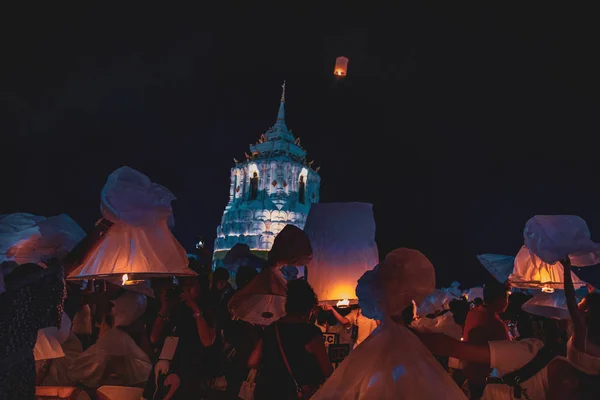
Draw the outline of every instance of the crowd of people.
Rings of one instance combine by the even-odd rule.
[[[588,283],[586,295],[581,292],[582,281],[574,282],[570,257],[544,266],[544,271],[553,270],[552,287],[564,297],[564,309],[559,303],[543,306],[554,313],[534,315],[528,305],[545,291],[531,278],[539,266],[527,264],[523,282],[533,286],[531,290],[512,286],[513,279],[489,280],[481,290],[460,290],[458,282],[447,289],[437,290],[434,267],[422,252],[404,248],[394,249],[356,281],[357,305],[344,300],[335,306],[316,297],[306,266],[302,275],[295,266],[304,266],[313,258],[309,237],[299,228],[289,225],[277,236],[267,260],[259,259],[237,245],[226,258],[234,264],[213,269],[210,255],[201,248],[187,259],[174,238],[169,242],[174,255],[182,254],[181,261],[166,272],[152,263],[139,267],[155,249],[143,244],[148,232],[171,235],[166,221],[171,211],[159,203],[160,221],[142,213],[145,219],[159,222],[144,228],[122,222],[138,216],[139,208],[125,207],[111,196],[103,196],[123,208],[116,224],[102,219],[87,236],[67,217],[47,218],[24,214],[0,216],[0,371],[0,399],[98,399],[102,400],[237,399],[457,399],[600,399],[600,294]],[[102,265],[91,263],[97,270],[85,271],[86,260],[111,260],[106,265],[113,269],[117,252],[137,268],[131,275],[100,272]],[[325,337],[336,332],[340,345],[347,346],[348,355],[333,357]],[[584,236],[585,252],[596,249],[588,237]]]
[[[63,321],[73,321],[62,344],[68,362],[36,361],[36,385],[41,386],[79,386],[79,396],[93,397],[98,386],[109,384],[141,388],[143,399],[238,399],[248,375],[256,376],[253,399],[309,398],[316,392],[315,398],[430,398],[418,381],[403,382],[411,386],[399,391],[412,395],[395,397],[393,388],[387,388],[384,394],[369,394],[369,388],[328,391],[329,377],[334,384],[342,378],[342,387],[357,387],[373,379],[368,360],[377,350],[361,352],[362,348],[373,347],[385,326],[406,327],[435,358],[436,365],[426,367],[444,369],[461,396],[473,399],[557,399],[598,398],[600,366],[600,295],[592,289],[578,304],[570,277],[570,265],[565,261],[565,290],[571,322],[534,316],[523,311],[520,306],[532,296],[520,291],[511,294],[509,286],[496,281],[484,285],[483,297],[468,300],[464,297],[449,302],[446,307],[419,317],[413,300],[397,315],[365,313],[370,307],[338,308],[320,304],[308,281],[302,278],[288,281],[284,317],[267,326],[257,326],[232,317],[227,305],[236,290],[240,290],[258,274],[255,267],[240,267],[234,278],[224,267],[213,270],[191,257],[189,266],[198,272],[198,276],[181,278],[175,282],[171,279],[152,279],[152,289],[157,298],[147,297],[142,312],[135,313],[137,320],[119,324],[115,321],[128,319],[120,315],[132,310],[114,310],[119,299],[128,291],[119,285],[107,282],[82,289],[81,282],[67,282],[65,301],[47,301],[43,312],[54,304],[62,303],[51,315],[63,313]],[[349,331],[353,352],[334,372],[322,338],[323,324]],[[21,266],[4,278],[6,291],[2,296],[2,311],[15,290],[34,281],[39,286],[49,271],[31,263]],[[107,338],[109,346],[121,349],[123,356],[136,352],[127,347],[135,346],[145,364],[132,364],[134,371],[122,366],[124,361],[115,357],[107,363],[88,363],[83,356]],[[26,398],[24,390],[15,385],[0,387],[3,391],[12,390],[12,397],[2,391],[2,398]],[[15,334],[14,323],[3,313],[2,334],[7,344],[7,335]],[[11,381],[26,384],[24,369],[7,367],[11,360],[3,360],[5,374],[23,373],[21,379]],[[398,331],[397,341],[386,343],[390,351],[408,341],[404,331]],[[418,361],[402,356],[406,370]],[[91,322],[90,329],[81,329],[83,317]],[[11,380],[4,374],[1,385]],[[176,346],[167,345],[176,337]],[[52,293],[63,293],[56,287]]]

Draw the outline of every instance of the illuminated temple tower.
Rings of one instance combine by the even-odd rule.
[[[287,128],[285,121],[285,82],[284,84],[277,119],[274,125],[261,135],[256,144],[250,146],[250,155],[246,154],[246,162],[239,162],[234,158],[235,165],[231,170],[231,179],[228,203],[222,217],[221,224],[217,229],[217,236],[214,247],[213,268],[221,266],[225,255],[237,243],[247,244],[255,255],[266,258],[276,235],[289,223],[303,229],[311,204],[319,201],[320,176],[317,169],[311,169],[312,162],[307,163],[306,152],[300,144],[300,139],[293,136],[292,131]]]

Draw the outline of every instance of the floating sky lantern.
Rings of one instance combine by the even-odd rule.
[[[344,304],[357,303],[357,297],[355,291],[357,281],[365,272],[373,268],[378,262],[378,253],[375,241],[375,224],[372,205],[365,203],[318,203],[312,205],[304,229],[310,239],[313,252],[313,259],[308,265],[308,279],[321,302],[328,302],[333,305],[340,301]]]
[[[334,75],[342,77],[347,75],[347,71],[349,59],[345,57],[341,56],[336,58],[336,61],[334,71]]]

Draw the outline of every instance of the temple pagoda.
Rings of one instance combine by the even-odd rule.
[[[295,138],[285,121],[285,81],[282,87],[282,94],[275,124],[260,136],[256,144],[250,146],[250,154],[245,153],[245,161],[240,162],[234,158],[235,165],[231,170],[229,200],[222,217],[221,224],[217,229],[217,237],[214,245],[213,268],[220,267],[227,252],[237,243],[247,244],[253,253],[261,257],[266,258],[276,236],[288,223],[303,229],[311,204],[319,202],[320,177],[317,168],[312,169],[312,161],[307,163],[306,152],[300,144],[300,138]]]

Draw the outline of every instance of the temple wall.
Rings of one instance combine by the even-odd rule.
[[[238,243],[245,243],[253,250],[269,251],[277,234],[289,223],[303,229],[311,204],[319,201],[320,177],[315,171],[295,161],[281,157],[275,160],[271,159],[252,161],[237,165],[231,169],[230,181],[229,200],[217,231],[217,237],[214,244],[214,253],[227,251]],[[251,179],[256,171],[258,178],[258,189],[256,199],[250,199],[251,191]],[[300,202],[299,193],[301,175],[305,182],[305,200],[304,204]],[[213,268],[220,266],[220,260],[213,261]]]

